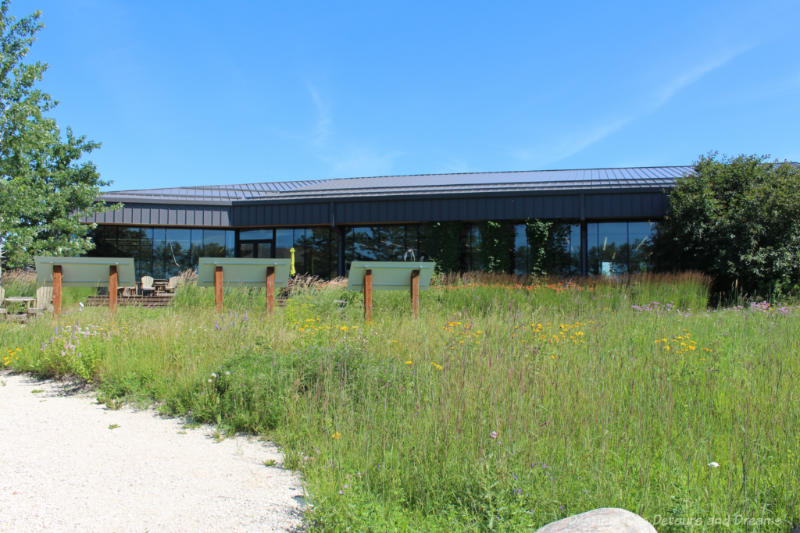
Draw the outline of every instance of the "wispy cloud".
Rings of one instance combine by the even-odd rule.
[[[600,124],[581,128],[539,145],[512,149],[511,154],[520,161],[529,164],[550,165],[579,153],[587,148],[621,130],[631,123],[657,111],[666,105],[680,92],[710,73],[726,65],[739,56],[755,47],[755,43],[728,50],[673,77],[662,84],[650,94],[648,98],[634,110],[626,114],[612,118]]]
[[[752,44],[727,51],[703,63],[699,64],[671,79],[655,93],[651,101],[649,108],[642,113],[637,118],[654,112],[665,105],[678,93],[685,88],[693,84],[708,74],[724,66],[740,55],[752,49],[756,45]]]
[[[325,155],[320,157],[330,168],[332,176],[340,177],[388,175],[393,173],[395,161],[404,154],[400,151],[384,151],[365,146],[352,146],[338,151],[333,155]]]
[[[391,174],[396,160],[403,155],[401,151],[395,150],[383,150],[373,146],[369,143],[338,139],[334,134],[334,117],[331,104],[313,84],[308,83],[307,87],[315,112],[316,118],[309,137],[312,150],[315,156],[329,168],[325,174],[340,177]]]
[[[577,131],[573,131],[549,142],[523,148],[515,148],[510,152],[519,161],[529,164],[548,165],[576,154],[605,138],[624,127],[634,119],[631,117],[625,117],[590,128]]]
[[[308,91],[316,111],[317,118],[313,129],[312,138],[312,142],[315,146],[320,147],[326,146],[331,135],[333,123],[329,105],[322,97],[319,92],[313,84],[308,83]]]

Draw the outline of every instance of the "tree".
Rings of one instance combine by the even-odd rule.
[[[9,267],[19,267],[31,264],[33,256],[38,254],[75,255],[89,250],[94,246],[87,234],[88,226],[80,221],[84,216],[107,209],[98,199],[100,187],[109,184],[101,180],[94,164],[81,159],[100,145],[81,136],[75,136],[69,127],[63,137],[54,119],[44,116],[58,103],[36,86],[48,66],[40,62],[24,63],[25,59],[38,31],[43,27],[39,11],[18,20],[9,14],[9,0],[2,0],[0,7],[0,258]]]
[[[694,168],[694,173],[681,179],[669,195],[670,211],[658,226],[654,242],[654,260],[659,270],[699,270],[713,277],[715,293],[741,292],[751,295],[771,296],[789,292],[797,292],[800,285],[800,168],[790,163],[767,160],[766,156],[738,156],[734,158],[719,158],[715,152],[699,159]]]

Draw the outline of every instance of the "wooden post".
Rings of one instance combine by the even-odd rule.
[[[365,270],[363,286],[364,294],[364,303],[365,321],[372,321],[372,311],[373,307],[372,298],[372,270],[370,269]]]
[[[420,270],[411,270],[410,286],[411,306],[412,312],[415,318],[417,318],[419,314],[419,284]]]
[[[109,270],[109,308],[111,313],[116,312],[117,302],[118,276],[117,265],[110,265]]]
[[[272,314],[274,306],[275,272],[275,266],[268,266],[266,270],[266,307],[268,314]]]
[[[216,266],[215,269],[214,281],[215,291],[216,307],[216,311],[221,313],[223,309],[223,266]]]
[[[61,265],[53,265],[52,269],[53,285],[53,315],[55,316],[60,315],[62,303],[62,275],[63,273]]]

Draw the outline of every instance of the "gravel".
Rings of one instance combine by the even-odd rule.
[[[72,531],[135,532],[292,531],[300,528],[304,493],[298,475],[280,467],[283,458],[276,446],[240,435],[217,442],[209,425],[189,430],[179,419],[161,417],[152,410],[110,409],[99,404],[90,392],[71,393],[63,383],[35,379],[2,371],[0,375],[0,531]]]

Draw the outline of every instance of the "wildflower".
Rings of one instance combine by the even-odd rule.
[[[341,436],[340,432],[336,432],[332,434],[332,439],[337,440],[341,438]]]
[[[338,491],[339,495],[343,495],[343,491],[341,490]]]
[[[207,383],[212,383],[213,380],[209,378],[207,381],[209,382]]]
[[[219,376],[214,372],[212,372],[211,375],[212,378],[216,379]]]
[[[432,366],[438,370],[443,370],[443,366],[440,365],[434,362],[431,362]]]
[[[489,436],[490,436],[491,439],[497,439],[498,435],[497,431],[492,431]]]
[[[226,370],[225,373],[226,376],[229,376],[231,374],[230,371]]]
[[[346,326],[341,326],[340,329],[341,331],[346,332],[348,329],[348,327]]]
[[[713,461],[709,463],[708,463],[707,467],[708,466],[712,468],[717,468],[720,466],[718,462]]]
[[[408,360],[404,362],[406,363],[404,364],[409,365],[413,365],[413,361],[409,360]]]

